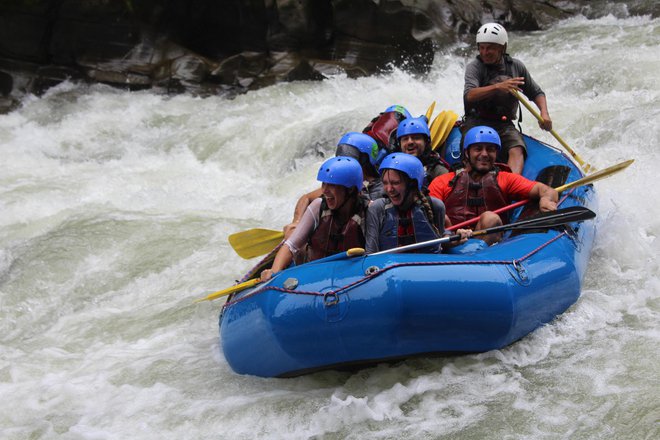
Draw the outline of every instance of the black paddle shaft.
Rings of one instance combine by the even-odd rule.
[[[573,222],[584,221],[594,218],[597,214],[585,207],[576,206],[553,211],[547,212],[509,224],[472,232],[474,237],[509,230],[531,228],[549,228],[558,226]],[[392,253],[397,253],[437,244],[460,240],[460,234],[450,236],[436,239],[381,251],[370,255],[378,255]]]
[[[526,229],[530,228],[539,229],[551,228],[569,223],[588,220],[593,218],[597,215],[592,211],[585,207],[579,206],[575,206],[555,211],[545,212],[510,224],[493,227],[478,231],[474,231],[473,236],[480,236],[508,230],[521,229]],[[455,241],[460,240],[460,235],[457,234],[450,237],[450,241]]]

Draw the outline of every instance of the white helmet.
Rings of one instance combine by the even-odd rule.
[[[493,43],[502,45],[506,45],[508,42],[508,38],[507,33],[503,26],[499,24],[495,23],[487,23],[480,27],[476,35],[476,43]]]

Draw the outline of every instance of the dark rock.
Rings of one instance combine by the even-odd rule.
[[[12,92],[13,88],[13,80],[12,76],[8,73],[0,70],[0,94],[2,97],[6,97]]]
[[[38,93],[65,79],[105,83],[131,89],[154,88],[172,93],[183,92],[230,95],[284,81],[317,80],[342,71],[352,77],[372,74],[396,66],[418,74],[428,72],[438,48],[460,40],[472,42],[477,29],[483,22],[498,21],[511,30],[537,30],[575,14],[593,10],[593,2],[538,0],[164,0],[118,1],[96,0],[0,0],[0,67],[13,77],[11,93]]]

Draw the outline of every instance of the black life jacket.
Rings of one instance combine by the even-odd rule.
[[[425,169],[425,179],[424,186],[428,187],[434,178],[447,173],[451,169],[451,165],[436,152],[428,149],[420,159]]]
[[[473,104],[470,112],[475,113],[480,117],[486,119],[500,122],[504,120],[513,121],[516,117],[516,112],[519,108],[516,97],[508,93],[486,99]],[[514,77],[512,68],[513,60],[508,54],[503,54],[503,64],[493,65],[487,65],[482,62],[480,56],[476,57],[482,65],[481,74],[479,81],[480,86],[492,85]]]

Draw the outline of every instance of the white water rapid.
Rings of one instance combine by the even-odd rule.
[[[281,228],[290,219],[297,197],[316,186],[316,169],[344,132],[362,129],[372,116],[397,102],[419,115],[436,99],[436,112],[448,108],[462,114],[463,69],[474,48],[464,47],[438,54],[430,77],[416,78],[401,72],[361,79],[337,77],[320,82],[280,84],[229,100],[122,91],[108,87],[62,84],[41,97],[25,97],[20,108],[0,118],[0,438],[5,439],[486,439],[651,439],[660,437],[660,251],[660,182],[658,178],[660,127],[660,20],[647,17],[576,19],[564,21],[543,32],[511,34],[510,52],[524,61],[546,92],[556,131],[588,162],[600,169],[632,157],[637,160],[630,168],[595,184],[599,195],[598,235],[580,300],[563,315],[507,349],[475,355],[415,360],[353,372],[327,372],[291,379],[266,379],[237,375],[230,370],[219,347],[217,320],[222,301],[193,304],[193,300],[232,284],[256,262],[241,260],[227,243],[227,234],[253,227]],[[558,144],[525,113],[522,127],[530,134],[554,145]]]

